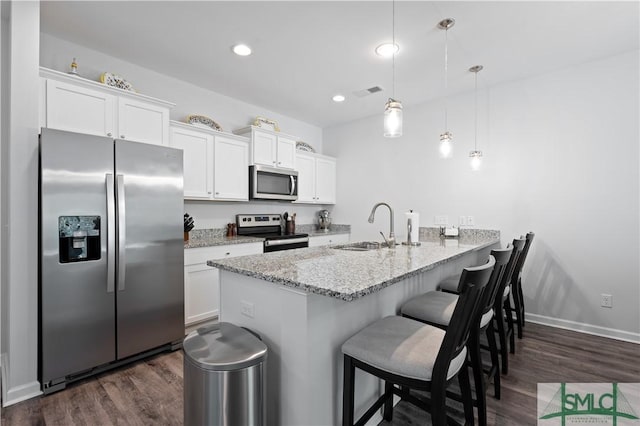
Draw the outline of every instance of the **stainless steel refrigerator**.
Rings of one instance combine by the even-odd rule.
[[[149,354],[176,347],[184,338],[183,160],[181,150],[159,146],[42,128],[40,140],[40,217],[39,342],[40,346],[39,373],[44,393],[49,393],[64,388],[67,383]]]

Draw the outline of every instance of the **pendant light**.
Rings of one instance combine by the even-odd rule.
[[[444,62],[444,80],[445,86],[444,109],[444,133],[440,134],[440,154],[442,158],[450,158],[452,155],[452,142],[453,136],[448,130],[447,120],[448,110],[447,106],[448,94],[448,30],[455,25],[455,20],[452,18],[448,18],[438,22],[438,28],[445,30],[445,39]]]
[[[385,105],[384,118],[384,137],[390,137],[390,138],[402,136],[402,126],[403,114],[401,102],[395,99],[395,55],[396,51],[394,48],[392,56],[392,97],[388,99]],[[392,41],[394,47],[395,45],[395,0],[392,1]]]
[[[469,156],[471,160],[470,164],[473,171],[477,171],[481,168],[482,152],[477,149],[477,125],[478,121],[477,116],[478,109],[477,100],[477,77],[478,73],[483,69],[483,65],[477,65],[470,68],[469,71],[475,73],[475,129],[474,146],[474,150],[470,152]]]

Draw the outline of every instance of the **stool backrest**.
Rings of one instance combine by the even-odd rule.
[[[494,303],[495,313],[501,312],[502,298],[506,287],[511,283],[515,276],[517,281],[517,265],[523,253],[526,241],[523,237],[519,239],[514,239],[512,243],[513,250],[502,280],[498,286]]]
[[[481,306],[482,298],[495,264],[495,259],[491,255],[487,263],[480,266],[464,268],[460,280],[460,294],[447,329],[433,368],[433,381],[445,381],[450,362],[463,350],[467,343],[472,325],[476,319],[477,312]]]
[[[525,237],[526,241],[522,254],[520,256],[516,265],[516,271],[512,278],[512,284],[516,284],[522,272],[523,267],[528,254],[528,252],[535,235],[533,232],[528,232]]]
[[[491,256],[493,256],[495,260],[495,265],[486,288],[483,295],[483,299],[481,309],[478,314],[478,326],[482,316],[490,311],[494,308],[495,301],[501,281],[508,278],[506,273],[509,266],[509,262],[512,257],[513,247],[508,246],[506,249],[495,249],[491,250]]]

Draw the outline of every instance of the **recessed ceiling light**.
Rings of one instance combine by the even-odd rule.
[[[343,102],[345,100],[345,96],[340,94],[337,94],[332,97],[332,100],[337,103]]]
[[[383,57],[390,57],[395,53],[396,55],[399,51],[399,47],[398,44],[389,43],[385,43],[380,45],[375,49],[376,54]]]
[[[232,47],[232,49],[234,53],[240,56],[246,56],[251,55],[252,51],[250,47],[244,44],[238,44]]]

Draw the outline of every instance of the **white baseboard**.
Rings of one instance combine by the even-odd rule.
[[[593,325],[576,322],[568,320],[527,313],[525,315],[526,321],[539,324],[560,328],[584,333],[633,343],[640,344],[640,333],[636,333]]]
[[[8,358],[5,352],[1,356],[1,374],[2,396],[2,407],[6,407],[31,398],[41,395],[40,382],[35,381],[9,389],[7,384],[8,372]]]

